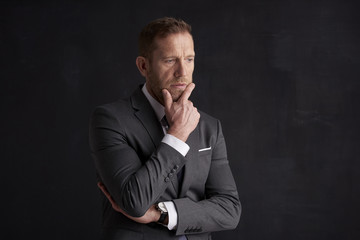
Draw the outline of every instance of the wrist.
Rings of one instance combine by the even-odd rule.
[[[169,220],[168,213],[166,216],[163,224],[167,226],[168,226]]]
[[[186,142],[188,138],[189,135],[187,134],[182,133],[179,131],[175,131],[170,128],[167,132],[169,134],[175,137],[184,142]]]
[[[157,220],[157,222],[163,225],[165,225],[167,226],[169,221],[168,216],[168,212],[166,207],[164,203],[165,202],[159,202],[159,203],[155,205],[155,207],[159,214],[158,216],[159,216]]]

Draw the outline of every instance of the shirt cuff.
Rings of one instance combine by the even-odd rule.
[[[162,142],[166,143],[167,144],[172,147],[180,153],[185,157],[188,152],[190,148],[186,143],[170,134],[165,134],[164,139],[163,137]]]
[[[166,208],[168,212],[168,223],[167,228],[170,230],[176,229],[177,225],[177,212],[174,203],[171,201],[166,201],[168,202],[164,202]]]

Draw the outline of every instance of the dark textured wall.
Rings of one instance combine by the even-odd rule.
[[[357,1],[324,0],[317,1],[262,0],[232,1],[186,1],[175,1],[90,2],[71,1],[1,1],[0,24],[1,133],[1,234],[6,239],[98,239],[101,217],[99,193],[96,186],[95,171],[89,153],[87,132],[89,115],[95,106],[129,95],[137,85],[143,81],[135,66],[137,34],[148,21],[164,16],[180,17],[192,24],[197,56],[194,77],[197,86],[192,99],[197,107],[220,119],[228,145],[228,154],[237,183],[243,207],[242,217],[237,230],[213,234],[215,239],[359,239],[360,163],[359,111],[360,89],[359,77],[360,59],[359,9]]]

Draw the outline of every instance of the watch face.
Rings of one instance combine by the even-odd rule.
[[[163,212],[167,212],[167,210],[165,204],[163,202],[159,202],[158,204],[158,208]]]

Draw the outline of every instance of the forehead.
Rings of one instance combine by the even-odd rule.
[[[154,40],[154,54],[164,54],[179,53],[194,54],[194,44],[192,36],[187,32],[182,32],[184,33],[169,34],[168,36],[164,37],[156,37]]]

